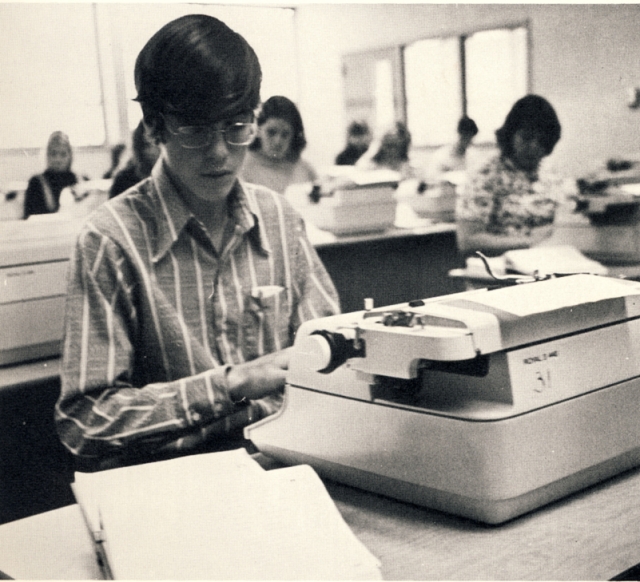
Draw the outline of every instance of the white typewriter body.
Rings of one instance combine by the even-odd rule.
[[[592,275],[573,275],[490,290],[485,289],[309,321],[301,326],[294,343],[282,410],[244,430],[246,435],[261,451],[288,464],[307,463],[329,478],[402,500],[488,523],[501,523],[640,464],[640,283]]]
[[[287,189],[285,196],[305,219],[320,229],[338,235],[350,235],[383,231],[393,227],[397,203],[394,195],[399,179],[399,173],[389,170],[359,170],[351,166],[338,167],[325,169],[325,176],[321,185],[317,185],[315,190],[317,197],[313,196],[314,188],[312,183],[294,184]]]
[[[60,353],[63,334],[64,306],[67,288],[67,275],[70,258],[82,221],[57,214],[31,216],[28,220],[3,222],[0,234],[0,323],[2,330],[0,337],[0,365],[13,364],[29,360],[54,356]]]

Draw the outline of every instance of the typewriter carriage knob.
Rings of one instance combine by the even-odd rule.
[[[334,370],[344,363],[351,357],[362,356],[362,350],[355,346],[354,339],[346,337],[343,333],[323,330],[318,330],[300,340],[297,350],[298,354],[305,358],[305,364],[312,370],[323,373],[328,373]],[[352,330],[345,330],[352,332],[350,335],[355,335]]]

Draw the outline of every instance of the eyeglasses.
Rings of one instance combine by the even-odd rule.
[[[214,128],[208,125],[180,126],[172,129],[171,125],[163,115],[167,129],[172,135],[176,136],[181,146],[186,149],[195,149],[207,147],[213,142],[213,135],[217,133],[222,133],[227,144],[231,145],[240,146],[251,144],[257,133],[257,128],[255,122],[240,122],[232,123],[223,128]]]

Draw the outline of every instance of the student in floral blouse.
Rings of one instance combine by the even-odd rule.
[[[507,116],[502,127],[496,131],[497,141],[500,152],[479,169],[475,175],[470,176],[466,189],[459,198],[456,211],[458,246],[463,255],[469,255],[478,250],[490,256],[497,256],[510,249],[528,248],[549,237],[552,233],[554,219],[561,189],[559,181],[539,175],[540,162],[552,152],[561,135],[561,127],[555,111],[547,100],[537,95],[527,95],[516,102]]]

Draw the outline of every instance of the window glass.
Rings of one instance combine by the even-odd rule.
[[[407,122],[412,135],[412,145],[417,146],[436,145],[455,141],[457,123],[462,111],[461,96],[461,83],[459,41],[457,37],[452,38],[430,39],[418,41],[405,48],[405,80],[407,107]]]
[[[134,80],[134,68],[137,55],[151,36],[165,24],[177,17],[191,13],[202,13],[217,17],[246,38],[256,52],[262,68],[263,79],[261,91],[263,101],[273,95],[284,95],[296,101],[297,97],[297,90],[294,18],[294,10],[275,7],[202,5],[196,8],[188,4],[142,4],[114,5],[113,16],[122,45],[124,79],[130,129],[135,128],[141,117],[140,105],[133,101],[136,95]]]
[[[95,34],[93,7],[89,4],[62,4],[0,3],[0,20],[2,27],[0,38],[0,69],[4,79],[0,86],[0,117],[2,124],[0,135],[0,149],[17,148],[44,147],[52,131],[61,130],[68,134],[73,146],[100,145],[105,141],[104,119]]]
[[[468,114],[478,125],[480,131],[475,141],[495,141],[495,130],[500,127],[514,102],[527,93],[527,30],[522,27],[513,30],[503,29],[478,32],[467,38],[465,43]]]
[[[395,121],[395,117],[393,93],[393,88],[392,65],[390,60],[385,59],[376,62],[375,71],[375,125],[378,130],[384,130]]]
[[[500,126],[513,103],[528,92],[528,71],[527,30],[525,26],[512,29],[497,29],[478,32],[465,37],[434,38],[417,41],[405,47],[404,56],[405,85],[407,108],[407,123],[412,134],[414,146],[433,146],[455,142],[457,122],[463,114],[466,100],[466,112],[477,124],[480,130],[475,142],[495,142],[495,129]]]

